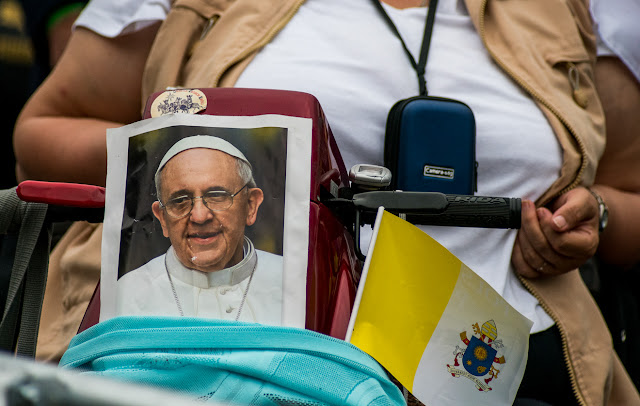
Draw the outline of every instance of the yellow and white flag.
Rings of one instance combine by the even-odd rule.
[[[417,227],[381,209],[376,220],[372,241],[365,264],[348,331],[347,340],[372,356],[418,399],[427,405],[512,405],[524,373],[527,359],[529,334],[532,322],[514,309],[490,286],[444,247]]]

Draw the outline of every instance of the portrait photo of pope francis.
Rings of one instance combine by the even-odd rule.
[[[118,281],[118,313],[124,315],[168,315],[225,319],[281,325],[283,255],[257,249],[245,232],[256,223],[266,195],[254,179],[254,168],[243,152],[227,140],[213,135],[197,134],[184,137],[172,145],[162,157],[153,177],[156,200],[151,203],[151,213],[162,229],[162,237],[171,244],[164,253],[123,274]]]

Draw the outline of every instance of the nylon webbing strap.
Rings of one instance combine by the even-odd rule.
[[[14,188],[0,191],[0,234],[5,234],[19,232],[9,285],[6,304],[0,325],[0,348],[22,355],[33,357],[35,353],[39,323],[46,282],[50,241],[50,234],[48,230],[42,230],[47,208],[46,204],[22,202],[17,196]],[[16,329],[19,320],[20,328]]]
[[[435,14],[437,6],[437,0],[430,0],[429,5],[421,49],[419,58],[419,62],[417,62],[407,47],[395,25],[380,2],[380,0],[372,0],[377,9],[383,17],[389,27],[400,40],[405,52],[409,59],[417,75],[419,83],[420,95],[427,95],[427,89],[425,76],[426,66],[435,17]]]

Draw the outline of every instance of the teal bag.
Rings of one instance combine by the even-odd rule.
[[[211,319],[170,317],[136,317],[116,317],[100,323],[75,336],[60,362],[60,367],[79,369],[84,373],[155,386],[176,391],[193,399],[244,405],[313,405],[324,404],[347,405],[404,405],[405,401],[400,391],[389,379],[383,368],[371,357],[349,343],[308,330]]]

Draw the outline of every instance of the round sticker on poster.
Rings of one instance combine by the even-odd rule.
[[[207,99],[205,95],[201,90],[195,89],[175,89],[168,90],[160,94],[153,102],[150,111],[152,117],[157,117],[168,114],[175,113],[180,113],[195,114],[206,109],[207,105]]]

